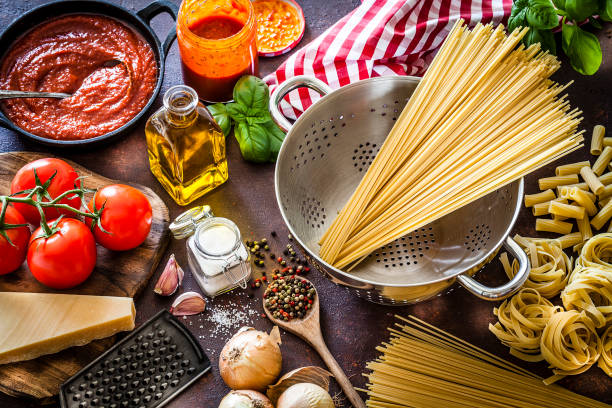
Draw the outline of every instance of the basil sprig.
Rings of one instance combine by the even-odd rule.
[[[235,136],[239,144],[242,156],[245,160],[259,163],[276,161],[280,147],[286,134],[274,123],[269,112],[269,91],[267,85],[260,79],[254,76],[243,76],[236,84],[233,91],[234,102],[225,104],[219,103],[209,106],[209,110],[221,128],[225,136],[229,135],[233,126]]]
[[[612,0],[514,0],[508,24],[508,30],[511,31],[518,27],[530,27],[529,31],[522,41],[527,46],[539,42],[543,50],[547,50],[553,54],[557,55],[556,44],[552,30],[559,25],[559,16],[562,16],[562,49],[568,57],[573,68],[578,72],[584,75],[593,75],[600,67],[602,60],[602,52],[600,43],[595,35],[581,28],[578,24],[588,19],[589,23],[596,28],[601,28],[601,23],[595,18],[597,14],[602,21],[612,21]]]

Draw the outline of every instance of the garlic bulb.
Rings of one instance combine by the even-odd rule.
[[[274,407],[266,396],[256,391],[248,390],[241,390],[239,391],[232,391],[223,398],[218,408],[274,408]]]
[[[292,386],[283,392],[279,398],[277,404],[276,408],[335,408],[333,401],[329,393],[319,386],[311,383],[300,383]]]
[[[246,327],[239,330],[226,344],[220,354],[219,363],[220,374],[227,385],[231,388],[237,390],[245,389],[262,390],[275,381],[281,372],[282,358],[279,346],[279,338],[273,328],[272,336],[264,332],[258,331],[253,328]]]

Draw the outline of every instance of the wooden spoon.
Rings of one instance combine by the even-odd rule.
[[[330,352],[326,345],[321,332],[320,323],[319,296],[317,292],[311,308],[303,319],[295,319],[288,321],[281,320],[273,317],[264,305],[264,311],[267,316],[273,323],[287,331],[301,338],[316,350],[328,367],[341,387],[344,393],[353,406],[357,408],[366,408],[366,406],[335,359]],[[301,277],[302,280],[307,280]]]

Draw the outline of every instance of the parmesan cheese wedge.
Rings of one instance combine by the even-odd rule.
[[[55,353],[70,347],[84,345],[96,339],[108,337],[120,331],[132,330],[135,325],[135,310],[133,299],[128,297],[115,297],[36,293],[0,292],[0,364],[33,359],[42,355]]]

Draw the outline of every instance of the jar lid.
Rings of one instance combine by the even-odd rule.
[[[252,3],[255,11],[257,22],[257,39],[258,55],[262,57],[272,57],[284,54],[293,49],[301,40],[305,31],[305,20],[302,8],[295,0],[253,0]]]
[[[198,225],[199,224],[206,219],[214,216],[211,207],[207,205],[194,207],[180,214],[169,226],[169,228],[175,239],[183,239],[192,235],[195,231]]]

